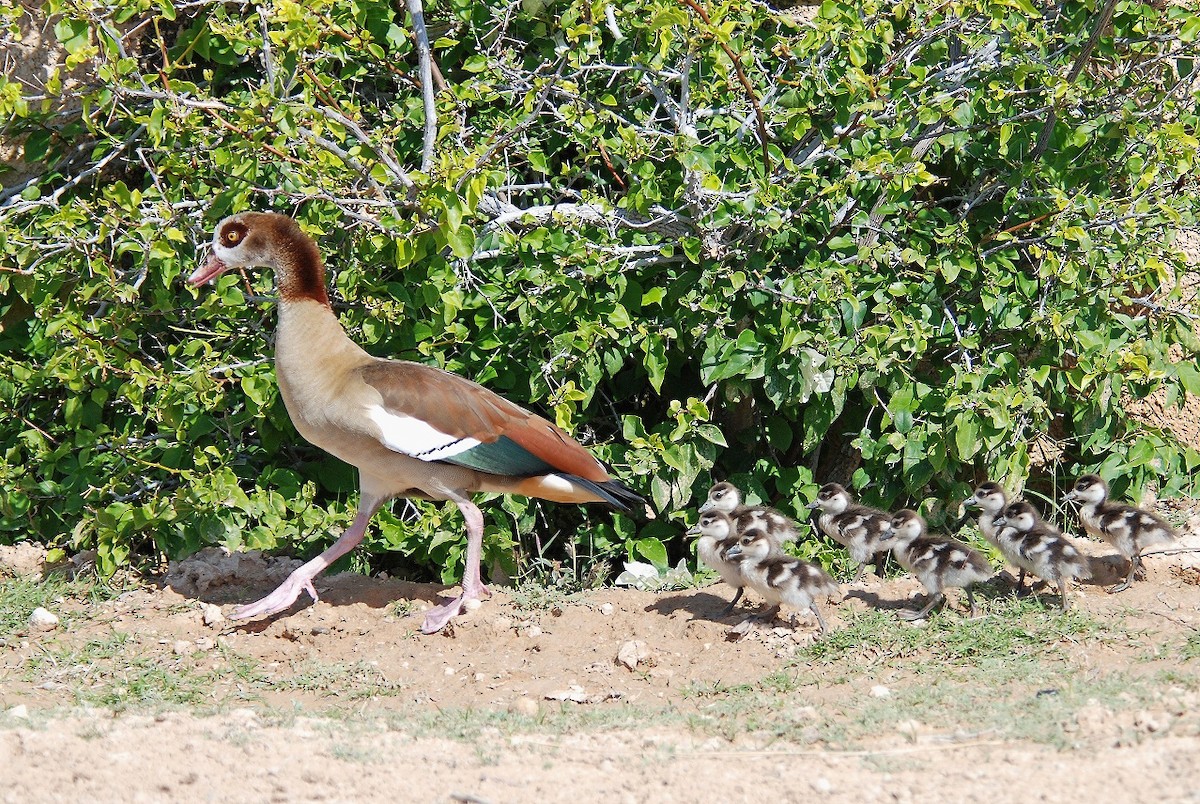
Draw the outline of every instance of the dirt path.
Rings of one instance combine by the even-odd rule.
[[[730,591],[720,586],[661,594],[609,589],[568,597],[532,589],[502,592],[457,622],[452,635],[418,635],[420,612],[441,589],[346,574],[318,582],[323,601],[277,620],[240,628],[204,623],[207,605],[254,599],[289,565],[223,568],[218,557],[174,579],[181,592],[146,585],[94,603],[69,590],[46,605],[62,619],[53,631],[19,629],[0,641],[0,797],[13,802],[95,800],[363,801],[745,801],[762,799],[847,801],[1200,801],[1200,573],[1195,552],[1150,557],[1148,580],[1115,597],[1092,585],[1077,590],[1075,611],[1061,616],[1051,595],[1016,601],[999,580],[983,590],[988,616],[971,622],[952,610],[917,628],[898,622],[893,610],[918,590],[911,579],[869,580],[826,609],[834,634],[813,645],[813,622],[741,625],[755,610],[720,616]]]

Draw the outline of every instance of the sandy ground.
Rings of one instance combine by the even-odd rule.
[[[420,611],[445,590],[432,586],[345,574],[318,581],[323,600],[273,620],[241,626],[203,620],[218,606],[255,599],[292,565],[209,554],[171,574],[172,587],[148,583],[101,603],[65,598],[51,606],[63,620],[53,631],[24,630],[0,644],[0,797],[5,801],[458,801],[462,802],[823,800],[832,802],[987,801],[1200,801],[1200,658],[1183,656],[1200,628],[1200,553],[1185,551],[1148,557],[1149,578],[1118,596],[1090,584],[1075,589],[1077,610],[1106,626],[1101,637],[1064,635],[1043,658],[1026,665],[1035,676],[990,687],[1010,705],[1033,713],[1059,672],[1083,693],[1049,725],[1056,739],[1031,738],[1002,722],[980,728],[969,678],[991,666],[951,663],[935,649],[872,661],[870,645],[831,664],[812,659],[813,621],[747,623],[754,606],[721,616],[731,590],[721,586],[658,594],[609,588],[567,597],[502,591],[456,622],[450,634],[419,635]],[[896,609],[919,590],[911,579],[868,580],[825,609],[835,631],[873,608]],[[1058,617],[1048,593],[1042,619]],[[1200,548],[1200,537],[1189,533],[1182,547]],[[884,698],[915,713],[886,711]],[[962,700],[941,701],[947,688]]]

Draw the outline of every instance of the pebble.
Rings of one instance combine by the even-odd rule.
[[[203,622],[205,626],[212,627],[217,626],[224,622],[225,618],[219,606],[212,604],[203,604],[202,609]]]
[[[1164,712],[1156,711],[1141,710],[1136,713],[1134,720],[1134,726],[1138,729],[1150,733],[1154,733],[1167,731],[1172,725],[1170,715]]]
[[[892,695],[890,688],[883,685],[875,685],[870,690],[871,697],[878,698],[888,698]]]
[[[7,715],[12,718],[23,719],[28,719],[29,715],[27,706],[23,704],[20,704],[13,707],[7,711]]]
[[[830,781],[825,777],[819,777],[811,782],[811,785],[817,793],[828,794],[832,792],[833,787]]]
[[[539,706],[536,701],[526,697],[522,697],[516,699],[509,704],[509,711],[515,714],[532,717],[537,715],[539,711]]]
[[[470,612],[478,610],[482,605],[482,601],[475,598],[470,598],[462,602],[462,607],[465,611]]]
[[[645,663],[651,656],[648,646],[644,641],[638,640],[630,640],[625,642],[618,648],[617,661],[625,666],[630,670],[635,670],[639,663]]]
[[[59,622],[59,618],[51,612],[42,607],[36,607],[29,616],[28,623],[32,629],[43,631],[47,631],[52,630],[58,626]]]
[[[448,666],[444,668],[444,675],[451,676],[455,675],[457,671],[454,667]]]
[[[530,638],[536,638],[541,636],[543,632],[539,626],[535,624],[536,625],[529,625],[525,630],[525,635]]]
[[[614,613],[615,609],[614,605],[610,602],[606,602],[600,605],[599,610],[602,615],[606,616],[610,616]]]
[[[196,646],[193,642],[185,640],[176,640],[173,645],[173,652],[177,655],[183,655],[190,654]]]

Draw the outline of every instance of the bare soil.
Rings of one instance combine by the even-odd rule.
[[[501,802],[758,800],[897,801],[1200,801],[1200,537],[1190,530],[1178,550],[1147,557],[1148,578],[1118,596],[1090,583],[1074,589],[1074,611],[1061,616],[1049,591],[1017,605],[1002,580],[982,589],[987,616],[967,623],[959,599],[922,629],[899,624],[893,613],[920,590],[906,577],[843,586],[845,598],[824,608],[833,633],[814,647],[815,622],[756,621],[753,603],[723,617],[730,590],[722,585],[658,594],[610,588],[567,596],[529,589],[500,591],[442,635],[419,635],[420,612],[446,589],[346,573],[318,580],[321,601],[268,621],[233,627],[228,621],[205,624],[219,605],[256,599],[293,566],[288,561],[204,553],[155,584],[142,584],[101,603],[68,596],[49,605],[62,622],[51,631],[20,630],[0,643],[0,797],[11,802],[101,800],[357,801],[364,800]],[[1120,573],[1103,545],[1092,545],[1099,582]]]

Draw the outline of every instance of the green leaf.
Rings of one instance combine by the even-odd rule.
[[[659,539],[651,538],[644,538],[636,541],[636,552],[657,568],[661,570],[665,570],[669,567],[667,550],[664,544]]]

